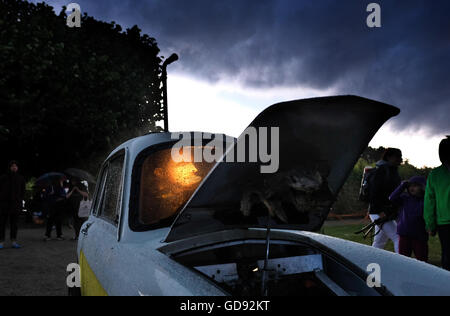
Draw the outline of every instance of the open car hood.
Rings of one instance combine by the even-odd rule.
[[[166,239],[167,243],[201,234],[233,228],[264,227],[313,231],[320,230],[339,192],[362,153],[381,126],[390,118],[401,113],[398,108],[379,102],[355,96],[336,96],[292,101],[273,105],[261,113],[249,126],[254,128],[268,127],[270,136],[270,127],[279,127],[279,170],[275,173],[261,173],[262,162],[227,162],[223,160],[215,165],[177,217]],[[230,149],[236,153],[245,142],[245,131]],[[244,147],[249,150],[248,140]]]

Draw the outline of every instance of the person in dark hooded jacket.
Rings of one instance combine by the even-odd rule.
[[[3,249],[5,238],[5,231],[7,223],[9,220],[10,228],[10,237],[13,248],[18,249],[22,247],[17,243],[18,227],[17,223],[19,215],[23,207],[23,203],[25,192],[25,180],[18,172],[18,164],[15,160],[9,163],[9,169],[7,174],[0,177],[0,249]]]
[[[387,148],[381,161],[377,162],[373,177],[372,176],[369,192],[369,216],[373,223],[374,222],[379,219],[388,216],[393,219],[381,226],[376,226],[376,233],[374,238],[373,247],[383,249],[386,245],[390,238],[394,244],[395,252],[398,253],[398,245],[399,237],[397,233],[397,225],[394,219],[395,219],[396,207],[389,199],[389,197],[394,190],[401,184],[401,179],[397,169],[401,164],[403,160],[401,150],[394,148]]]
[[[48,241],[51,240],[51,235],[53,226],[56,226],[57,240],[64,240],[62,229],[62,224],[63,216],[65,211],[67,199],[71,197],[75,189],[72,189],[68,194],[64,187],[65,177],[62,177],[54,181],[54,183],[47,190],[46,202],[47,204],[48,210],[46,230],[44,241]]]
[[[403,181],[401,185],[391,194],[390,199],[393,203],[398,204],[400,208],[397,221],[397,232],[400,237],[399,244],[399,254],[406,256],[411,257],[413,252],[417,260],[428,262],[428,235],[426,228],[424,217],[424,199],[426,183],[426,177],[416,176],[407,181]]]

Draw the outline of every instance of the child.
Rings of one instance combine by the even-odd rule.
[[[399,244],[399,253],[405,256],[411,257],[413,252],[418,260],[428,262],[428,234],[426,230],[423,212],[424,214],[424,200],[426,181],[425,177],[416,176],[407,181],[403,181],[401,185],[392,193],[389,199],[395,204],[400,206],[400,210],[397,223],[398,223],[397,232],[400,237]]]

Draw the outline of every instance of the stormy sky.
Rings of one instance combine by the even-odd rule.
[[[156,38],[164,56],[176,51],[182,58],[170,68],[174,72],[212,85],[221,82],[228,82],[242,90],[265,91],[272,89],[301,89],[318,92],[313,94],[324,95],[331,91],[335,94],[354,94],[393,104],[401,108],[402,114],[390,123],[392,131],[420,131],[422,136],[437,137],[450,133],[450,1],[443,0],[423,1],[416,0],[380,1],[346,0],[321,0],[317,1],[301,0],[145,0],[95,1],[77,0],[83,12],[105,21],[114,21],[126,27],[136,24],[146,33]],[[371,1],[381,5],[381,28],[368,28],[366,24],[366,7]],[[67,5],[70,1],[48,1],[59,12],[62,5]],[[287,99],[296,97],[286,94]]]

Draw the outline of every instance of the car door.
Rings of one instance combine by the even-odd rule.
[[[125,156],[125,151],[121,151],[116,154],[107,161],[102,168],[101,175],[97,190],[91,215],[88,220],[83,226],[80,233],[79,250],[79,259],[81,271],[81,292],[83,296],[103,296],[108,295],[108,289],[116,281],[113,274],[111,264],[120,252],[118,238],[118,233],[121,210],[123,191]]]

